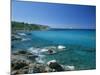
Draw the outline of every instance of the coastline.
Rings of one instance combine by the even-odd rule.
[[[49,46],[42,48],[39,47],[39,46],[35,48],[34,44],[33,46],[30,47],[34,48],[32,50],[24,49],[25,50],[21,49],[18,49],[18,51],[16,50],[13,51],[13,43],[12,46],[11,61],[12,65],[16,65],[15,66],[16,67],[20,66],[18,65],[23,65],[24,63],[24,66],[22,67],[20,67],[19,71],[17,68],[17,71],[15,67],[15,69],[13,68],[14,66],[13,66],[12,67],[12,75],[17,74],[26,74],[30,73],[30,74],[34,73],[38,73],[53,72],[58,72],[63,71],[61,70],[66,71],[80,70],[84,70],[84,68],[78,69],[76,68],[77,66],[73,64],[68,64],[68,62],[65,66],[63,63],[59,63],[59,61],[54,58],[55,59],[50,60],[52,59],[48,60],[45,64],[41,59],[41,51],[44,52],[46,52],[46,55],[53,57],[51,56],[58,54],[63,54],[63,52],[66,51],[67,54],[67,50],[71,53],[73,53],[74,50],[72,49],[78,46],[76,46],[68,45],[71,47],[69,47],[65,45],[60,44],[52,45],[49,47]],[[28,39],[27,36],[28,36],[32,37],[30,36],[34,34],[31,33],[29,32],[40,31],[38,32],[44,31],[42,32],[47,31],[51,31],[49,30],[35,30],[29,31],[25,30],[24,33],[22,29],[22,31],[17,30],[19,31],[12,32],[12,42],[14,41],[21,42],[30,40],[31,38]],[[53,69],[49,67],[48,62],[53,61],[51,60],[55,61],[53,60],[57,61],[55,62],[60,65],[60,68],[65,68],[60,70],[60,71],[58,70],[54,70],[54,67]],[[85,49],[82,51],[88,50],[88,54],[89,53],[95,52],[95,48],[93,48],[89,49],[91,48],[87,49],[89,48]],[[57,48],[58,51],[58,48],[66,48],[64,49],[66,50],[63,49],[60,51],[55,52]],[[25,54],[21,54],[20,51],[26,51]],[[77,57],[74,61],[73,59],[73,63],[75,61],[78,61]],[[66,30],[70,30],[74,31],[71,29],[64,29]],[[92,68],[90,69],[96,69],[94,68],[96,67]],[[80,48],[81,48],[81,46],[77,47]],[[57,30],[61,30],[63,29],[59,29]],[[42,44],[43,42],[40,41]],[[78,54],[81,52],[77,53],[79,52],[76,53]],[[37,40],[38,42],[39,40],[39,39]],[[53,31],[52,28],[51,30]],[[58,68],[57,66],[56,69]],[[40,67],[41,65],[41,69]],[[30,69],[31,67],[31,71]],[[56,30],[55,31],[56,33]],[[14,52],[16,53],[13,53]]]

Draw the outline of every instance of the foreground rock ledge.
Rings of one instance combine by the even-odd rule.
[[[56,72],[65,71],[74,70],[74,66],[65,66],[60,64],[55,60],[48,61],[48,63],[47,64],[39,63],[35,60],[38,56],[35,55],[30,52],[24,50],[20,50],[20,51],[13,52],[11,58],[11,75],[22,74],[28,74],[39,73],[52,72]]]

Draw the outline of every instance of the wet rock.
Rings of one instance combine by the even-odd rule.
[[[19,54],[27,54],[28,52],[23,50],[22,51],[18,51]]]
[[[23,39],[19,36],[14,34],[12,34],[11,39],[12,41],[16,40],[20,40],[19,41]]]
[[[17,73],[17,71],[13,71],[12,70],[11,75],[16,75]]]
[[[28,35],[33,35],[30,33],[25,33]]]
[[[52,54],[56,53],[54,50],[50,49],[48,50],[48,54]]]
[[[60,45],[59,46],[58,44],[58,49],[63,49],[67,47]]]
[[[16,52],[13,52],[14,55],[34,55],[32,53],[25,50],[20,50]]]
[[[56,71],[64,71],[64,68],[55,60],[51,60],[53,61],[50,61],[47,63],[50,68],[55,70]]]
[[[21,69],[19,70],[18,70],[11,72],[11,75],[23,74],[28,74],[28,69]]]
[[[45,72],[54,72],[56,71],[52,69],[48,66],[45,67]]]
[[[26,34],[24,33],[17,33],[17,35],[22,36],[26,36]]]
[[[56,48],[61,49],[65,49],[66,47],[62,45],[58,45],[58,47]]]
[[[28,63],[23,60],[19,60],[21,61],[13,62],[12,63],[12,68],[13,70],[17,70],[22,68],[29,65],[28,64]]]
[[[71,71],[75,70],[75,67],[73,66],[63,66],[66,71]]]
[[[36,61],[34,60],[39,56],[35,55],[28,55],[27,58],[31,60],[32,60]]]

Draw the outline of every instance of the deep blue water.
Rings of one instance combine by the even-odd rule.
[[[83,45],[83,46],[95,48],[95,30],[53,30],[49,31],[36,31],[32,32],[33,35],[42,39],[44,39],[48,41],[50,41],[56,44],[64,44],[64,45],[68,44]]]
[[[32,35],[28,35],[25,37],[22,38],[28,38],[31,40],[22,41],[18,41],[20,42],[16,41],[11,43],[16,47],[13,49],[27,49],[31,47],[40,48],[42,48],[51,46],[55,46],[62,45],[66,47],[66,50],[65,51],[59,52],[53,55],[45,55],[46,57],[45,56],[45,61],[53,60],[55,59],[60,63],[64,65],[74,65],[77,70],[83,69],[81,70],[88,69],[95,69],[96,61],[95,62],[96,58],[96,31],[91,29],[92,30],[86,29],[80,29],[82,30],[78,29],[69,30],[63,29],[56,29],[58,30],[52,29],[54,30],[44,31],[34,31],[30,32],[31,34]]]

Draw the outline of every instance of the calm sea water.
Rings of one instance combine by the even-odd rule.
[[[96,61],[95,62],[96,58],[96,34],[95,30],[87,30],[83,29],[81,30],[77,29],[72,30],[58,29],[51,29],[53,30],[45,31],[34,31],[31,32],[30,31],[31,35],[24,36],[23,38],[28,38],[29,40],[24,41],[20,41],[12,42],[12,43],[14,46],[14,50],[17,49],[26,49],[26,50],[30,48],[30,47],[41,48],[52,46],[55,46],[62,45],[66,47],[66,50],[57,53],[52,55],[45,55],[45,60],[44,58],[45,62],[46,62],[50,60],[54,60],[54,59],[58,61],[60,63],[64,65],[74,65],[77,71],[78,70],[91,69],[95,69]]]

